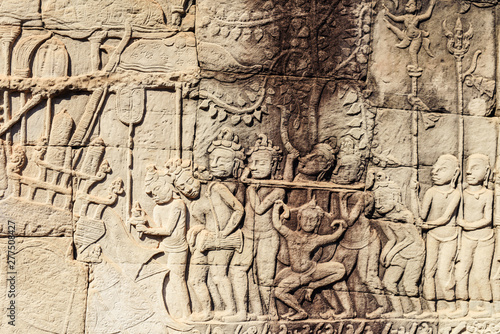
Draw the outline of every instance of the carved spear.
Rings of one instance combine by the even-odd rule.
[[[145,89],[137,87],[135,88],[122,88],[117,91],[116,98],[116,106],[117,116],[120,121],[126,125],[128,125],[129,130],[128,134],[129,136],[127,144],[128,151],[127,158],[127,183],[126,188],[127,192],[126,213],[127,217],[130,215],[132,202],[132,178],[133,156],[133,138],[134,126],[142,121],[145,105]]]

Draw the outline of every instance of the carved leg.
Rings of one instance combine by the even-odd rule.
[[[384,19],[384,20],[386,23],[387,28],[395,34],[399,40],[408,40],[408,43],[407,47],[409,44],[409,40],[406,34],[401,30],[397,27],[393,25],[390,21],[385,18]]]
[[[390,266],[385,272],[383,280],[383,284],[385,288],[391,295],[388,297],[391,303],[393,310],[392,312],[387,312],[382,315],[383,318],[399,318],[403,316],[403,308],[400,297],[396,296],[398,293],[398,284],[403,274],[403,269],[399,266]]]
[[[210,296],[207,285],[208,266],[203,264],[197,264],[191,263],[189,270],[189,282],[192,287],[195,294],[201,306],[200,312],[195,313],[191,314],[191,319],[194,321],[198,321],[202,322],[211,320],[213,317],[211,310],[211,303]]]
[[[345,281],[340,281],[334,285],[334,289],[330,291],[323,291],[323,295],[332,308],[332,309],[320,314],[320,317],[327,320],[340,319],[345,319],[354,318],[356,315],[350,295]],[[337,297],[339,302],[337,302]]]
[[[494,250],[494,239],[492,238],[491,240],[478,242],[470,273],[470,286],[475,287],[469,293],[471,299],[469,315],[475,318],[487,318],[492,316],[493,312],[491,284],[484,284],[484,282],[488,282],[490,273]]]
[[[227,274],[229,263],[234,251],[219,250],[217,251],[212,251],[208,254],[210,263],[210,267],[209,272],[212,277],[213,282],[219,291],[221,298],[225,306],[225,310],[216,312],[216,317],[220,318],[236,314],[236,307],[233,292],[232,284]]]
[[[491,269],[491,264],[493,259],[494,247],[494,238],[486,241],[479,241],[474,257],[470,274],[470,286],[474,287],[469,293],[471,300],[471,305],[472,307],[473,301],[477,301],[478,309],[473,308],[471,307],[469,314],[473,317],[479,318],[484,317],[491,317],[493,312],[491,303],[492,299],[492,291],[491,284],[484,284],[484,282],[489,282],[489,278]]]
[[[187,319],[191,313],[190,311],[189,296],[187,288],[186,280],[187,250],[185,252],[173,253],[168,254],[168,267],[170,271],[170,281],[165,292],[170,291],[175,298],[165,298],[168,307],[169,299],[172,299],[175,303],[176,308],[180,310],[180,319]]]
[[[430,301],[434,301],[436,298],[436,288],[435,277],[437,269],[437,265],[439,248],[439,241],[438,241],[430,235],[427,235],[426,250],[426,260],[424,270],[423,295],[426,300]]]
[[[233,315],[223,317],[223,321],[230,322],[239,322],[247,320],[247,315],[248,285],[247,272],[248,268],[243,266],[230,266],[230,272],[232,283],[237,312]]]
[[[425,259],[424,254],[423,254],[407,261],[404,271],[402,279],[403,286],[405,291],[405,295],[408,296],[413,306],[413,311],[409,312],[406,316],[410,318],[422,313],[422,306],[420,301],[419,288],[418,284],[420,279]]]
[[[418,53],[420,50],[422,43],[422,38],[416,38],[412,40],[411,41],[409,48],[409,52],[411,60],[411,64],[415,67],[411,69],[413,70],[420,71],[423,69],[418,66]]]
[[[477,242],[466,238],[461,238],[461,250],[458,256],[458,261],[456,265],[456,286],[455,288],[457,301],[456,304],[456,310],[447,314],[446,316],[452,319],[466,317],[469,311],[467,299],[469,299],[469,276],[472,265],[474,251],[476,250]]]
[[[273,289],[269,286],[259,286],[260,299],[263,305],[263,309],[262,312],[263,316],[258,320],[266,320],[269,318],[268,314],[270,313],[271,295],[271,289]]]
[[[281,281],[275,290],[275,296],[284,303],[291,308],[297,312],[293,315],[286,315],[287,320],[299,320],[306,319],[308,316],[307,312],[303,309],[297,300],[291,292],[292,292],[301,286],[301,274],[293,273]]]
[[[254,264],[254,270],[257,269],[256,275],[260,293],[260,299],[262,303],[263,314],[268,314],[270,309],[271,295],[271,286],[272,288],[276,269],[276,260],[279,249],[279,235],[276,233],[270,237],[257,240],[257,252]]]
[[[317,265],[316,272],[312,276],[313,281],[309,284],[309,288],[313,290],[333,283],[338,281],[344,277],[345,273],[345,267],[340,263],[332,262],[327,263],[320,263]]]
[[[455,285],[455,260],[457,248],[457,239],[440,243],[437,268],[436,273],[436,291],[438,300],[447,301],[443,305],[443,309],[439,303],[438,306],[438,313],[444,312],[443,313],[451,312],[455,310],[455,306],[454,302],[455,298],[455,293],[454,289]]]
[[[371,292],[379,307],[373,311],[366,314],[367,319],[379,318],[381,314],[385,313],[389,311],[389,305],[385,295],[383,295],[382,283],[378,275],[378,262],[380,251],[380,241],[378,238],[364,248],[359,251],[357,267],[361,281],[365,284],[370,292]]]

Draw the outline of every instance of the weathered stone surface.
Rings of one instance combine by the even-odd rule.
[[[1,279],[2,285],[1,292],[3,304],[6,310],[15,301],[14,313],[9,310],[2,314],[1,323],[2,331],[6,333],[83,333],[85,329],[85,307],[87,299],[88,275],[88,267],[84,264],[73,259],[73,245],[72,238],[35,237],[20,237],[15,239],[9,238],[0,238],[1,247],[7,251],[2,253]],[[9,246],[15,245],[15,252],[7,252]],[[9,325],[9,321],[14,321],[15,326]]]

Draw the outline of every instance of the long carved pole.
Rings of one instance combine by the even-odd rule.
[[[178,82],[175,86],[175,121],[174,119],[175,125],[175,152],[176,158],[182,158],[182,94],[182,84]]]
[[[11,71],[11,56],[12,44],[17,37],[21,31],[21,26],[1,26],[0,31],[2,34],[0,41],[2,51],[4,58],[4,63],[3,74],[10,77]],[[11,109],[10,94],[8,90],[4,90],[3,95],[4,122],[10,121],[12,116]],[[8,150],[10,155],[10,149],[12,138],[10,131],[6,135],[6,139]]]

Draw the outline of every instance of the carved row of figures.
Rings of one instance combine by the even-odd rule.
[[[365,314],[365,318],[426,318],[441,315],[451,318],[493,316],[492,300],[500,312],[499,255],[494,256],[496,235],[492,225],[493,191],[486,188],[490,169],[488,156],[476,154],[468,157],[466,171],[467,188],[462,191],[457,187],[460,171],[459,159],[450,155],[441,156],[431,171],[433,186],[425,192],[421,204],[417,192],[418,184],[413,181],[413,213],[403,205],[399,186],[381,172],[370,174],[366,192],[347,187],[330,190],[338,198],[339,214],[325,211],[310,195],[306,204],[296,189],[286,190],[291,181],[301,184],[294,172],[294,155],[288,155],[282,181],[274,180],[281,152],[262,134],[246,155],[237,135],[224,128],[208,148],[210,159],[208,170],[181,159],[170,160],[164,168],[148,167],[145,181],[146,192],[156,203],[151,217],[136,202],[129,220],[141,238],[157,238],[165,263],[169,270],[169,279],[164,290],[166,304],[170,313],[180,320],[205,321],[216,319],[228,322],[251,320],[302,320],[311,316],[303,306],[304,300],[315,301],[316,294],[320,294],[328,306],[319,317],[330,320],[359,317],[348,282],[354,271],[376,307]],[[312,159],[308,157],[299,159],[299,173]],[[278,301],[289,308],[289,313],[280,314],[283,306],[277,307]],[[324,226],[329,225],[328,232],[319,233],[320,225]]]

